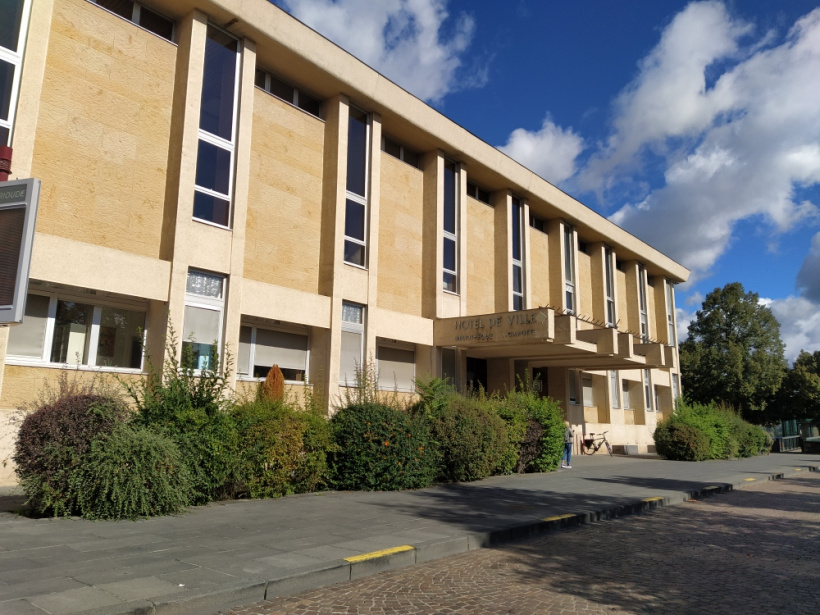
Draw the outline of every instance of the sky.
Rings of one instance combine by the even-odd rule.
[[[483,140],[691,270],[690,280],[675,289],[680,340],[708,292],[732,282],[741,282],[746,290],[757,293],[778,319],[789,362],[802,350],[820,350],[820,2],[816,0],[738,0],[686,2],[674,0],[378,0],[273,0],[278,5]]]

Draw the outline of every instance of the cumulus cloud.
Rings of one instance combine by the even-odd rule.
[[[815,304],[803,297],[791,296],[784,299],[778,299],[768,300],[768,306],[781,325],[781,337],[786,347],[785,353],[787,360],[791,363],[795,360],[802,349],[812,352],[820,347],[820,312]]]
[[[693,3],[677,15],[663,34],[659,44],[642,63],[638,77],[618,97],[612,136],[579,175],[578,184],[600,192],[617,188],[622,172],[628,169],[638,173],[649,158],[665,167],[664,183],[637,202],[624,205],[610,219],[692,268],[694,280],[705,275],[730,245],[737,221],[753,218],[767,224],[773,233],[782,233],[819,218],[817,204],[796,198],[796,190],[820,184],[820,63],[820,8],[799,19],[781,45],[768,45],[769,37],[742,47],[751,32],[748,24],[731,18],[722,3]],[[818,249],[801,270],[802,285],[820,301],[820,286],[811,275],[820,271]],[[707,73],[723,66],[711,87],[707,87]]]
[[[570,129],[563,129],[555,124],[548,115],[539,130],[533,132],[520,128],[513,131],[505,145],[499,147],[500,150],[553,184],[558,184],[573,175],[576,170],[576,159],[584,148],[583,139]]]
[[[457,74],[462,65],[462,56],[472,41],[475,25],[473,18],[463,13],[452,19],[446,9],[446,0],[306,0],[278,0],[280,4],[298,19],[334,42],[423,100],[436,102],[450,92],[466,87],[481,85],[480,78],[473,76],[459,80]]]

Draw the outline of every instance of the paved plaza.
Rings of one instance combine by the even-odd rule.
[[[535,601],[573,598],[573,609],[650,610],[662,599],[670,610],[686,608],[682,600],[696,579],[683,576],[683,564],[702,562],[691,573],[707,578],[745,562],[744,577],[700,587],[704,612],[726,612],[724,595],[753,596],[754,612],[800,612],[791,607],[777,611],[771,600],[791,605],[795,595],[809,595],[812,613],[816,611],[817,552],[807,552],[796,535],[818,543],[818,518],[792,518],[802,512],[817,515],[817,456],[785,452],[744,460],[687,463],[635,457],[581,456],[573,459],[573,469],[549,473],[495,477],[472,483],[440,486],[416,491],[376,493],[328,492],[267,500],[222,502],[195,508],[183,515],[132,522],[94,522],[77,519],[34,519],[0,511],[0,614],[52,615],[207,614],[324,587],[337,596],[348,590],[342,582],[369,577],[366,583],[391,583],[400,569],[419,576],[437,568],[441,576],[418,581],[420,589],[462,584],[470,598],[440,609],[422,606],[417,612],[473,612],[496,591],[501,598],[512,594],[488,578],[459,576],[459,567],[483,569],[453,556],[486,558],[488,571],[497,570],[508,584],[536,593],[522,596],[518,612],[539,612],[549,608]],[[789,556],[775,571],[767,567],[776,540],[761,542],[753,550],[733,549],[739,537],[757,532],[752,523],[765,518],[759,510],[774,511],[767,522],[777,538],[793,542]],[[773,478],[789,479],[774,485],[806,490],[782,494],[781,501],[797,508],[755,505],[756,486]],[[567,574],[556,596],[541,595],[550,586],[525,585],[528,577],[539,581],[559,571]],[[680,526],[668,539],[653,538],[652,524],[662,514]],[[702,516],[704,510],[717,511],[725,501],[731,514],[719,522]],[[609,541],[618,535],[632,540],[633,550],[612,546]],[[500,551],[481,548],[500,545],[511,548],[508,559],[493,560]],[[0,509],[12,509],[19,500],[0,496]],[[386,601],[389,593],[374,587],[371,600]],[[386,606],[374,603],[369,612],[387,613]],[[747,505],[732,504],[733,498],[752,498]],[[726,530],[713,536],[702,533],[720,526]],[[541,536],[536,543],[516,541]],[[613,583],[612,571],[624,571]],[[746,612],[746,599],[735,612]],[[397,612],[415,612],[402,605]]]

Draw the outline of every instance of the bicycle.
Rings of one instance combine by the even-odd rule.
[[[596,453],[604,444],[610,456],[613,455],[612,447],[609,441],[607,440],[605,434],[609,432],[606,431],[597,436],[593,432],[584,437],[583,442],[583,446],[586,447],[584,454],[591,455]]]

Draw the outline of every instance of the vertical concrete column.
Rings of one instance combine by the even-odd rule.
[[[532,292],[532,270],[531,245],[531,227],[529,223],[530,215],[529,203],[523,199],[521,200],[522,212],[521,230],[522,236],[522,258],[524,294],[524,309],[530,309],[533,307]]]
[[[378,301],[379,242],[380,222],[381,157],[382,122],[380,114],[372,113],[371,118],[369,165],[368,216],[369,214],[367,248],[369,256],[367,262],[367,289],[365,335],[364,361],[376,360],[377,347],[376,338],[376,327],[371,325],[377,321]]]
[[[549,255],[551,263],[558,265],[550,280],[550,294],[555,305],[562,310],[568,310],[565,288],[566,272],[566,261],[564,257],[566,248],[564,230],[571,225],[559,219],[549,221]],[[573,242],[575,246],[572,256],[575,274],[574,287],[576,313],[579,305],[578,261],[577,250],[577,233],[573,228]]]
[[[457,200],[458,222],[458,286],[460,307],[458,316],[463,316],[467,314],[468,307],[467,302],[468,283],[467,260],[467,239],[468,235],[467,230],[467,172],[464,164],[457,164]]]
[[[512,281],[511,272],[512,262],[511,258],[512,242],[511,214],[512,202],[512,194],[508,191],[499,191],[491,195],[491,204],[494,210],[495,260],[495,298],[496,312],[512,310]]]
[[[224,342],[224,354],[230,353],[235,358],[238,351],[242,309],[242,281],[244,277],[244,268],[248,201],[250,182],[250,165],[256,59],[256,46],[253,40],[243,39],[240,69],[236,135],[233,204],[233,228],[231,236],[231,251],[230,255],[228,292],[225,303]],[[237,376],[235,363],[230,375],[229,386],[235,388]]]
[[[10,327],[4,326],[0,328],[0,399],[2,399],[3,385],[4,376],[6,364],[5,363],[7,352],[8,342]],[[1,429],[0,433],[2,433]]]
[[[605,271],[606,259],[606,246],[602,243],[594,243],[589,248],[590,253],[591,271],[592,315],[594,320],[600,323],[606,323],[606,275]]]
[[[640,341],[640,292],[639,288],[640,278],[639,263],[636,261],[628,261],[624,266],[627,298],[626,296],[627,312],[625,316],[625,329],[637,337],[636,341]]]
[[[166,207],[161,248],[161,258],[171,261],[171,270],[168,309],[168,321],[179,336],[182,332],[187,276],[189,263],[187,256],[189,252],[188,232],[193,213],[194,191],[198,145],[198,133],[204,62],[205,44],[207,33],[207,15],[195,10],[184,18],[178,25],[179,36],[169,152],[168,176],[166,194]],[[155,337],[159,332],[149,332],[149,346],[156,352],[157,347],[164,348],[164,335],[161,341]],[[181,351],[181,343],[173,350],[179,358]],[[163,350],[162,359],[166,358]]]
[[[443,247],[443,191],[441,186],[444,168],[444,157],[440,151],[426,153],[422,158],[423,186],[423,308],[422,315],[426,318],[434,319],[441,316],[441,300],[443,296],[442,281]]]

